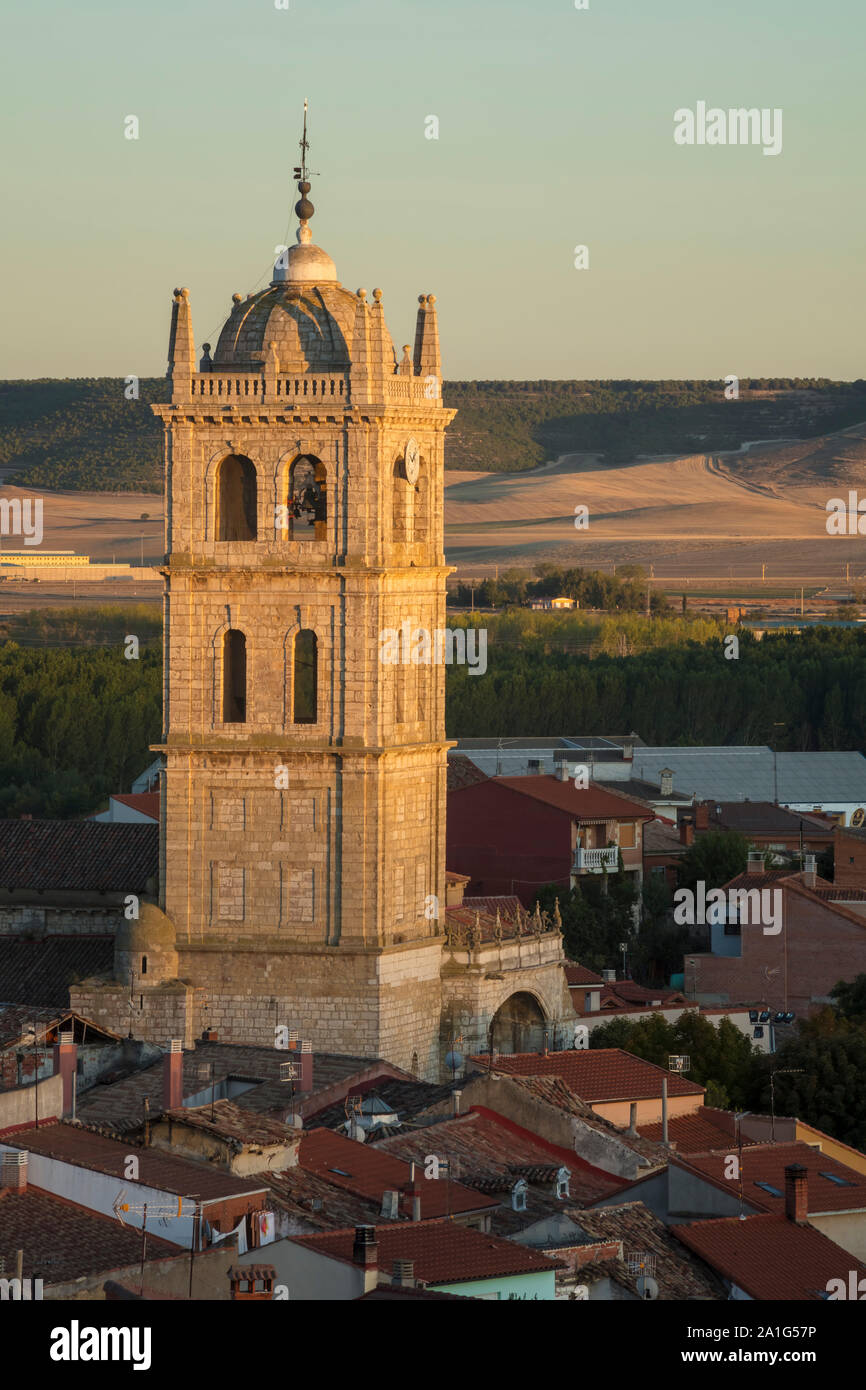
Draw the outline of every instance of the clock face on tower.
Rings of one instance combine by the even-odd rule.
[[[406,477],[409,483],[414,485],[418,479],[420,463],[420,453],[418,445],[414,438],[410,438],[406,444],[404,452],[404,464]]]

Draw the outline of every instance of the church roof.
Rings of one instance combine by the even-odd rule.
[[[257,366],[273,342],[281,373],[304,372],[310,368],[323,371],[348,370],[357,297],[336,282],[296,284],[288,283],[273,284],[259,293],[237,301],[220,334],[214,358],[214,368]]]

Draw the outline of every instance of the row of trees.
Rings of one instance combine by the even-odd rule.
[[[799,635],[781,632],[756,640],[747,631],[739,634],[739,659],[726,659],[721,637],[640,651],[625,661],[606,655],[594,657],[553,649],[541,637],[533,649],[497,642],[496,620],[483,623],[488,629],[488,668],[484,678],[472,677],[465,666],[448,667],[446,714],[449,737],[538,735],[636,730],[647,742],[664,745],[769,743],[781,750],[840,750],[866,747],[866,704],[860,694],[866,687],[866,634],[857,629],[813,629]]]
[[[475,605],[487,608],[500,608],[512,605],[522,605],[535,598],[563,596],[576,599],[582,607],[605,610],[643,612],[647,602],[645,572],[638,566],[624,566],[617,575],[576,567],[566,568],[550,564],[537,567],[534,578],[526,571],[515,569],[505,571],[501,578],[486,579],[476,585],[460,581],[449,590],[449,602],[461,606]],[[665,594],[653,592],[650,596],[651,613],[671,612]]]

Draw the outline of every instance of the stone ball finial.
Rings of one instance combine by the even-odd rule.
[[[188,287],[183,287],[180,292],[184,299],[189,299],[190,291]]]
[[[315,211],[314,205],[309,199],[304,196],[296,203],[294,211],[300,220],[305,221],[309,220],[313,215]]]
[[[405,354],[408,354],[410,350],[410,345],[408,344],[404,344],[402,349]]]
[[[378,304],[382,298],[382,292],[381,288],[374,288],[373,295],[375,300]]]
[[[211,344],[206,341],[203,345],[203,351],[208,354],[211,350]]]
[[[232,296],[233,303],[237,304],[242,302],[242,295],[236,291]]]
[[[426,301],[426,295],[422,294],[418,296],[418,302],[423,305]]]
[[[436,301],[436,297],[434,293],[427,296],[427,304],[434,305]]]
[[[303,195],[305,195],[309,193],[311,189],[311,184],[307,181],[303,180],[298,182],[297,187],[299,192]]]
[[[180,288],[175,288],[173,291],[173,296],[176,300],[180,297],[182,292]]]
[[[357,296],[361,301],[365,301],[367,293],[366,289],[360,288],[357,291]]]

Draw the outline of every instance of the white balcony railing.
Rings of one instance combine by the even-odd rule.
[[[585,872],[600,873],[605,869],[609,872],[616,872],[618,861],[618,850],[616,846],[599,849],[586,849],[580,848],[575,851],[573,868],[574,872]]]

